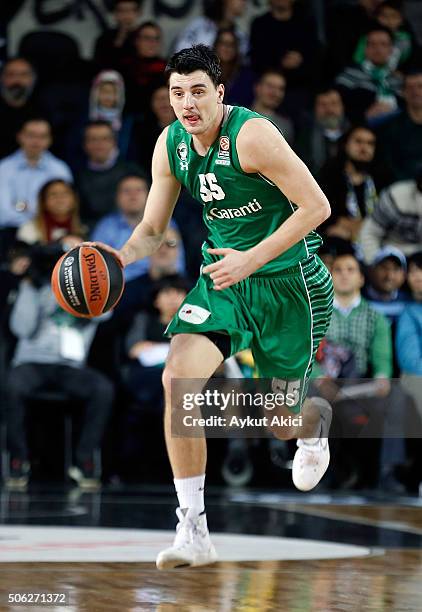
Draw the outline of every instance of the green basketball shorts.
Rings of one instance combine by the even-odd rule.
[[[286,393],[296,393],[298,398],[297,404],[289,407],[291,412],[298,413],[304,400],[317,349],[328,328],[332,311],[333,295],[331,275],[318,256],[312,256],[307,261],[269,276],[256,274],[222,291],[213,290],[213,282],[208,275],[201,275],[196,285],[189,293],[165,332],[166,337],[181,333],[195,333],[216,332],[228,334],[230,338],[232,355],[246,348],[251,348],[259,375],[263,378],[278,378]]]

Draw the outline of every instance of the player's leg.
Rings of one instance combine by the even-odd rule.
[[[328,432],[331,422],[331,409],[328,403],[320,398],[306,398],[307,387],[317,348],[326,332],[331,315],[333,294],[330,274],[320,260],[316,258],[305,266],[300,266],[298,273],[291,272],[270,281],[271,289],[260,293],[267,302],[266,306],[269,314],[266,320],[266,327],[259,338],[255,338],[252,347],[261,376],[273,378],[273,390],[283,395],[286,401],[272,413],[270,429],[277,438],[284,439],[298,438],[298,447],[293,464],[293,481],[300,490],[308,490],[316,486],[327,469],[329,462]],[[291,425],[286,425],[285,421],[290,415]],[[274,336],[279,338],[279,344],[274,342]]]
[[[179,520],[176,537],[172,547],[164,550],[157,556],[157,565],[159,569],[167,569],[184,566],[202,565],[215,561],[217,556],[209,537],[204,506],[204,491],[206,460],[206,441],[203,431],[195,428],[195,437],[180,437],[172,434],[172,420],[179,422],[177,411],[183,410],[183,396],[185,392],[199,393],[207,380],[222,362],[224,357],[218,346],[203,334],[178,334],[171,340],[171,348],[163,375],[163,382],[165,394],[165,408],[164,425],[167,450],[172,469],[179,506],[177,513]],[[183,383],[187,378],[190,383]]]

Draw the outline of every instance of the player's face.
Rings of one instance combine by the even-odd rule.
[[[353,256],[345,255],[346,256],[337,257],[334,262],[331,271],[333,282],[334,290],[337,295],[344,296],[352,295],[359,291],[363,285],[364,281],[358,262]]]
[[[183,125],[187,131],[193,135],[199,135],[213,129],[219,119],[219,111],[223,102],[224,90],[224,86],[221,84],[216,87],[208,75],[200,69],[187,75],[176,73],[171,74],[169,82],[170,97],[170,101],[177,118]]]

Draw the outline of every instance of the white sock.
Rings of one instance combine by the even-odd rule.
[[[203,512],[205,508],[204,505],[204,494],[205,474],[187,478],[175,478],[174,483],[179,503],[181,509],[193,508],[197,510],[199,514]]]

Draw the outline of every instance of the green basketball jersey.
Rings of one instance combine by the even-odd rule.
[[[198,155],[193,148],[192,137],[178,120],[169,126],[167,138],[167,150],[171,172],[203,206],[203,218],[208,230],[208,243],[203,246],[204,261],[208,263],[220,258],[209,255],[206,251],[209,245],[215,248],[231,248],[242,251],[246,251],[273,233],[294,211],[295,207],[283,193],[270,181],[260,174],[246,173],[241,169],[236,148],[236,139],[242,125],[251,118],[267,118],[243,107],[227,106],[226,117],[222,123],[219,135],[205,156]],[[318,234],[312,231],[302,240],[258,270],[257,272],[270,274],[295,265],[309,258],[311,254],[316,252],[322,241]]]

